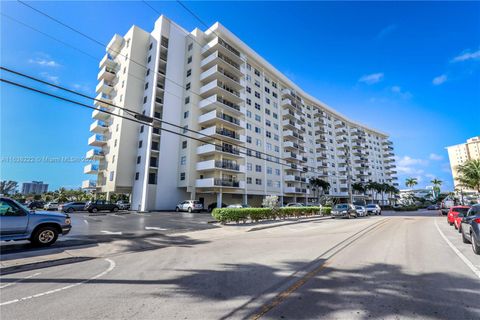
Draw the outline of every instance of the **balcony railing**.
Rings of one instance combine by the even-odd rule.
[[[215,161],[215,166],[216,168],[220,168],[225,169],[238,171],[240,170],[240,166],[239,165],[228,161],[224,161],[218,160],[219,161]]]

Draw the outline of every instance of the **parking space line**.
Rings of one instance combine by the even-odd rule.
[[[475,267],[472,262],[461,253],[448,239],[438,226],[437,219],[434,219],[434,222],[437,229],[440,234],[445,241],[450,247],[457,255],[473,272],[479,279],[480,277],[480,270]]]
[[[33,295],[28,296],[0,303],[0,306],[7,305],[23,301],[28,300],[55,293],[68,289],[75,287],[88,282],[99,278],[105,275],[113,270],[116,266],[115,262],[113,260],[109,259],[105,259],[105,261],[109,262],[109,266],[107,269],[100,273],[92,277],[82,281],[65,286],[60,288],[47,291]]]
[[[150,227],[146,226],[145,229],[146,230],[153,230],[160,231],[164,231],[168,230],[168,229],[157,227]]]
[[[105,230],[101,230],[103,231],[99,231],[102,233],[112,235],[122,235],[122,232],[116,232]]]
[[[41,274],[42,273],[36,273],[32,275],[31,275],[17,281],[13,282],[0,286],[0,289],[4,289],[5,288],[13,285],[23,281],[24,280],[29,279]]]

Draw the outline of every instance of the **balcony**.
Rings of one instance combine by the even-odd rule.
[[[101,61],[100,60],[99,67],[100,69],[104,67],[108,67],[112,69],[114,69],[117,67],[117,63],[107,54],[105,54]]]
[[[285,152],[284,155],[283,159],[288,160],[300,160],[301,158],[300,156],[292,152]]]
[[[339,128],[347,126],[346,125],[343,121],[339,120],[335,120],[334,123],[335,128]]]
[[[200,80],[203,82],[208,82],[212,81],[216,79],[220,80],[234,89],[239,91],[243,89],[244,87],[239,77],[218,65],[214,65],[214,66],[200,74]]]
[[[99,107],[106,108],[106,109],[113,110],[114,107],[111,105],[113,104],[111,96],[106,94],[100,93],[95,97],[94,105]]]
[[[124,42],[124,38],[117,34],[116,33],[108,44],[106,48],[108,54],[113,58],[117,56],[117,55],[120,51],[122,47]]]
[[[283,145],[286,151],[287,150],[291,150],[295,151],[299,149],[303,149],[304,148],[300,146],[296,143],[292,141],[285,141]]]
[[[84,173],[87,174],[98,174],[99,170],[99,165],[95,164],[89,164],[84,167]]]
[[[112,80],[116,77],[116,73],[114,69],[110,67],[106,66],[102,68],[101,69],[99,73],[98,72],[97,80],[102,81],[100,80],[104,80],[107,82],[112,82]]]
[[[346,129],[342,128],[341,129],[337,129],[335,132],[337,137],[339,136],[343,136],[347,134],[348,133]]]
[[[105,113],[110,111],[106,108],[101,107],[96,109],[92,111],[92,118],[95,119],[104,121],[110,118],[111,115],[109,113]]]
[[[199,106],[200,110],[205,111],[210,111],[215,109],[218,107],[227,108],[226,110],[235,114],[236,115],[245,115],[245,107],[241,107],[240,105],[223,98],[221,95],[214,94],[204,99],[199,102]]]
[[[306,188],[290,187],[285,187],[284,189],[284,193],[290,193],[303,194],[307,193],[307,189]]]
[[[232,188],[237,188],[244,189],[245,187],[245,182],[243,181],[235,181],[226,179],[216,178],[206,178],[202,179],[197,179],[196,182],[196,187],[199,188],[209,188],[213,187]]]
[[[91,160],[99,160],[103,159],[105,155],[103,151],[98,149],[92,149],[88,151],[87,151],[86,155],[86,159]]]
[[[107,142],[104,136],[103,135],[95,134],[88,139],[88,145],[96,147],[100,147],[104,146]]]
[[[238,173],[245,173],[245,167],[242,165],[236,164],[235,162],[223,160],[206,160],[208,161],[197,162],[196,167],[197,171],[202,171],[219,170],[230,171]]]
[[[226,154],[230,156],[235,156],[241,158],[245,157],[243,153],[240,153],[240,149],[237,148],[232,146],[224,145],[215,145],[208,144],[197,147],[197,155],[204,155],[202,156],[217,154],[217,153],[222,154]]]
[[[290,119],[287,119],[282,121],[282,125],[284,129],[301,130],[301,126],[295,123],[295,121]]]
[[[82,189],[96,189],[96,181],[92,180],[86,180],[82,181]]]
[[[93,122],[90,127],[90,132],[102,134],[109,130],[108,129],[109,125],[105,122],[100,120],[97,120]]]
[[[101,93],[109,95],[113,90],[114,88],[113,83],[103,80],[101,80],[96,87],[96,94]]]
[[[201,53],[204,56],[208,55],[214,52],[215,51],[219,50],[225,55],[239,64],[243,64],[243,60],[239,51],[222,39],[218,37],[216,37],[203,47]]]
[[[243,74],[240,69],[240,65],[232,59],[218,51],[216,51],[211,54],[202,60],[201,65],[202,70],[206,70],[217,64],[233,73],[237,76],[241,77]]]
[[[216,110],[213,110],[209,112],[200,116],[198,122],[200,124],[207,126],[216,124],[218,122],[231,127],[235,129],[245,129],[245,122],[229,115]]]
[[[391,145],[389,146],[393,145],[393,142],[388,140],[385,140],[381,143],[384,145]]]
[[[227,84],[219,80],[214,80],[200,88],[199,92],[202,97],[207,97],[216,94],[220,96],[224,97],[236,103],[240,103],[244,100],[240,97],[240,92],[227,85]]]
[[[207,128],[200,131],[198,135],[198,138],[205,139],[203,138],[208,137],[220,139],[223,141],[231,141],[235,143],[245,143],[246,139],[244,135],[238,134],[237,132],[216,126],[212,126],[212,127]]]
[[[285,175],[284,178],[285,181],[292,182],[307,183],[307,179],[304,177],[299,176],[295,175]]]
[[[297,116],[296,116],[295,112],[291,111],[293,110],[286,109],[282,109],[282,116],[286,118],[295,119],[296,119]]]

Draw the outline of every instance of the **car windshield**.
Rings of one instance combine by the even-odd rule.
[[[346,209],[349,207],[345,204],[337,204],[334,208],[338,210]]]
[[[199,201],[193,201],[194,204],[201,204],[201,202]]]
[[[361,206],[356,206],[356,209],[363,209],[363,207]]]
[[[373,208],[377,206],[373,204],[368,205],[365,207],[369,208]]]
[[[469,208],[453,208],[452,210],[453,212],[457,212],[462,214],[466,214],[468,212]]]
[[[27,208],[25,205],[17,201],[12,199],[13,202],[17,205],[23,209],[27,211],[29,211],[32,209]]]

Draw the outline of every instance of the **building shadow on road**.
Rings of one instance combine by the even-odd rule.
[[[324,260],[318,260],[315,265],[301,261],[287,262],[280,268],[259,264],[223,264],[210,269],[177,270],[179,275],[175,277],[163,279],[159,277],[160,273],[150,275],[150,279],[96,279],[87,283],[93,284],[108,285],[112,284],[149,286],[152,290],[146,289],[133,298],[158,298],[163,304],[174,303],[179,296],[191,297],[198,302],[215,305],[215,311],[224,306],[238,305],[233,310],[227,306],[219,318],[223,319],[236,318],[250,318],[263,311],[263,319],[330,319],[335,318],[348,319],[352,318],[365,319],[401,318],[466,319],[479,319],[480,311],[480,292],[477,280],[455,273],[406,272],[396,265],[380,263],[367,265],[354,269],[333,268],[327,265],[323,267]],[[84,279],[44,279],[38,277],[22,280],[26,283],[74,283]],[[237,301],[244,301],[239,307]],[[8,281],[18,280],[9,277]]]

